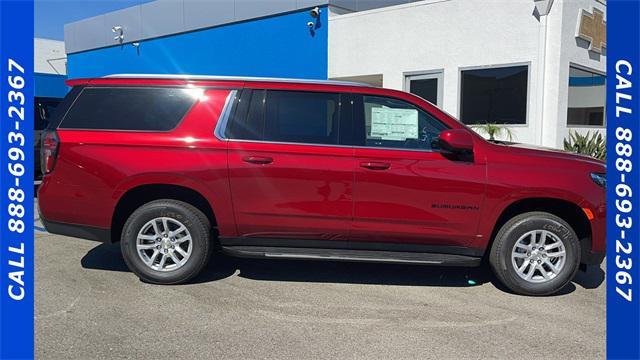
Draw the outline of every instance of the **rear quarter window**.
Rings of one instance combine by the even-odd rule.
[[[133,131],[168,131],[175,128],[193,105],[196,99],[186,88],[105,88],[95,87],[93,88],[84,88],[67,113],[59,127],[63,129],[108,130]]]

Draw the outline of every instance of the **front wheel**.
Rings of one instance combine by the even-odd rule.
[[[568,223],[556,216],[546,212],[529,212],[517,216],[508,221],[497,234],[491,249],[489,260],[494,273],[503,284],[516,293],[526,295],[548,295],[557,292],[569,283],[573,278],[579,266],[580,258],[580,242],[575,232]]]
[[[148,282],[158,284],[176,284],[185,282],[199,274],[210,258],[212,248],[210,238],[210,224],[207,218],[201,211],[189,204],[174,200],[156,200],[142,206],[133,212],[124,225],[121,240],[121,248],[124,259],[129,269],[141,279]]]

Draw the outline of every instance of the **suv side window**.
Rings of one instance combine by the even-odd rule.
[[[70,129],[138,131],[168,131],[174,129],[194,104],[197,99],[187,89],[179,88],[144,88],[92,87],[94,88],[84,88],[61,123],[60,128]]]
[[[227,138],[248,140],[316,144],[338,144],[340,135],[341,105],[341,95],[336,93],[308,92],[273,90],[244,90],[237,101],[235,113],[225,132]]]
[[[423,110],[407,102],[398,99],[378,96],[365,96],[357,97],[356,112],[356,130],[360,141],[358,145],[369,147],[391,148],[415,150],[432,150],[432,142],[447,126]]]
[[[247,90],[242,91],[238,97],[235,104],[235,109],[225,131],[225,137],[230,139],[253,140],[264,140],[264,104],[266,91],[262,90]]]

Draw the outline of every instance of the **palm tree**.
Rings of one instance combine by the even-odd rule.
[[[496,140],[496,137],[501,137],[503,134],[509,141],[513,141],[513,135],[512,131],[508,127],[501,125],[497,125],[494,123],[488,123],[480,125],[472,126],[472,129],[479,133],[484,133],[489,136],[489,140]]]

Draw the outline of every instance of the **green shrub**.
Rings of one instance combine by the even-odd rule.
[[[564,139],[564,149],[568,151],[593,157],[597,159],[604,160],[606,159],[606,140],[602,134],[598,132],[593,132],[595,133],[587,132],[584,136],[575,131],[570,131],[568,137]]]
[[[471,127],[473,130],[479,133],[483,133],[489,136],[489,140],[496,140],[496,137],[499,137],[503,135],[509,140],[507,141],[513,141],[513,135],[512,131],[508,128],[504,126],[500,125],[496,125],[495,123],[487,123],[482,125],[476,125]]]

